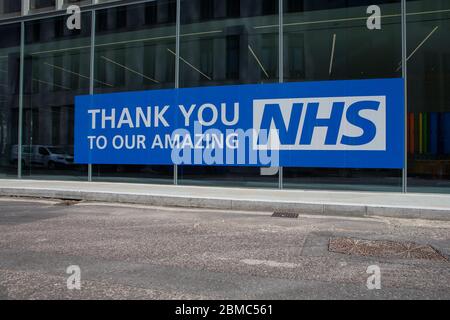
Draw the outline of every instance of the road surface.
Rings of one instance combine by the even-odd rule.
[[[58,200],[45,200],[0,198],[0,299],[450,299],[450,261],[342,254],[329,251],[329,240],[338,237],[373,240],[411,241],[421,245],[431,245],[447,258],[450,252],[450,222],[377,218],[351,218],[302,215],[298,218],[275,218],[265,213],[234,212],[175,208],[160,208],[132,205],[92,203],[64,203]],[[380,267],[380,289],[368,290],[367,285],[367,268],[373,265]],[[76,266],[81,273],[66,273],[68,266]],[[80,290],[72,288],[80,283]]]

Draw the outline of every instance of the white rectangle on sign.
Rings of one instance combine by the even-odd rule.
[[[313,98],[273,99],[253,100],[253,127],[258,133],[261,129],[262,121],[268,105],[279,105],[281,113],[283,119],[283,123],[276,123],[276,121],[272,121],[270,126],[270,138],[268,143],[261,144],[255,143],[255,149],[262,150],[266,149],[277,150],[316,150],[321,151],[326,150],[349,151],[386,151],[386,96],[359,96],[355,97],[335,97]],[[335,103],[339,103],[344,104],[343,113],[339,123],[339,129],[336,142],[335,144],[325,144],[329,128],[326,126],[314,126],[311,143],[301,143],[307,110],[314,104],[318,105],[317,115],[316,120],[329,119]],[[362,122],[366,124],[366,129],[375,127],[376,131],[371,140],[359,145],[355,145],[343,143],[343,136],[348,140],[355,140],[365,134],[364,130],[364,126],[359,126],[349,120],[349,108],[356,103],[365,103],[369,102],[378,106],[376,110],[369,108],[366,109],[362,108],[357,112],[358,118]],[[284,129],[289,129],[289,125],[294,125],[291,121],[292,112],[294,104],[302,104],[303,106],[295,139],[295,143],[286,143],[280,140],[280,136],[272,133],[279,131],[281,125],[285,125]],[[353,109],[353,116],[356,114]],[[268,130],[269,128],[262,128]]]

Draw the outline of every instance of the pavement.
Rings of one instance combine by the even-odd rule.
[[[247,211],[157,207],[131,204],[88,202],[70,202],[48,199],[16,198],[2,197],[0,201],[0,299],[450,299],[450,222],[418,219],[403,219],[383,217],[357,217],[325,216],[305,213],[297,218],[275,218],[263,211]],[[329,240],[336,237],[346,237],[369,240],[411,241],[420,246],[430,245],[448,260],[413,259],[406,255],[383,257],[333,253],[328,250]],[[368,267],[374,265],[380,268],[381,289],[368,290]],[[70,274],[66,273],[67,267],[76,265],[80,268],[80,289],[69,290],[67,284]]]
[[[127,203],[177,207],[274,212],[290,212],[323,215],[333,215],[363,217],[383,216],[387,217],[437,220],[450,221],[450,195],[440,194],[373,192],[297,190],[254,189],[196,186],[183,186],[148,184],[93,182],[70,181],[16,180],[0,179],[0,195],[7,196],[19,196],[72,199],[95,201]]]

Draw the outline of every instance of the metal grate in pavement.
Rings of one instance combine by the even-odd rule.
[[[61,201],[54,205],[61,206],[72,206],[77,204],[81,202],[82,202],[82,200],[66,199],[61,199],[59,200]]]
[[[387,241],[385,240],[368,240],[352,238],[338,237],[329,239],[329,251],[332,252],[357,256],[382,257],[406,259],[420,259],[438,261],[448,261],[446,257],[441,254],[430,245],[422,245],[412,242]]]
[[[297,213],[279,212],[274,212],[272,215],[272,217],[281,218],[298,218],[299,216],[299,214]]]

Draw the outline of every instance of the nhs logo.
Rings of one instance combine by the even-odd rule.
[[[286,150],[345,151],[386,151],[386,96],[352,96],[346,97],[295,98],[289,99],[262,99],[253,101],[253,126],[258,133],[261,129],[269,133],[268,139],[256,143],[255,149]]]

